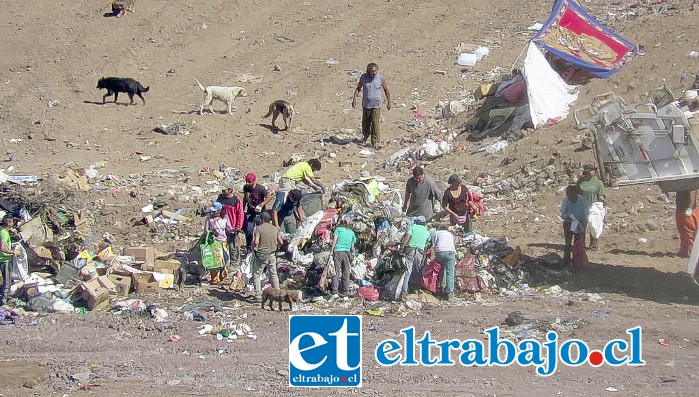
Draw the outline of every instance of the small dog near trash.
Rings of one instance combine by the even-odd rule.
[[[179,260],[181,264],[178,270],[178,276],[177,287],[179,291],[183,291],[183,285],[187,279],[188,275],[192,275],[197,281],[200,288],[204,287],[203,286],[203,280],[207,273],[206,268],[197,261],[190,261],[184,253],[180,252],[175,255],[175,258]]]
[[[228,114],[232,116],[232,106],[236,97],[244,97],[248,96],[247,92],[244,88],[235,86],[231,87],[221,86],[210,86],[204,87],[196,78],[195,81],[199,87],[205,94],[204,101],[200,106],[199,114],[202,115],[204,107],[208,106],[211,113],[214,113],[212,103],[214,99],[227,103],[228,110]]]
[[[121,92],[127,93],[130,99],[130,105],[134,104],[133,98],[135,94],[142,99],[144,107],[147,104],[142,94],[149,91],[149,87],[145,87],[139,82],[131,78],[109,77],[102,77],[97,84],[97,89],[107,89],[107,93],[103,97],[103,104],[106,103],[106,98],[109,96],[114,95],[114,103],[117,103],[118,95]]]
[[[274,312],[273,302],[278,302],[279,312],[283,311],[282,307],[282,303],[285,302],[289,304],[289,310],[293,310],[292,301],[297,303],[301,300],[299,291],[283,290],[270,287],[264,289],[262,293],[262,299],[261,308],[264,309],[265,303],[269,302],[269,309]]]
[[[135,13],[135,0],[114,0],[111,5],[112,9],[113,16],[119,17],[123,15],[127,12]]]
[[[269,110],[267,114],[262,118],[266,118],[272,115],[272,120],[271,124],[274,129],[278,129],[275,124],[276,120],[281,113],[285,126],[285,131],[287,131],[291,128],[293,117],[294,109],[294,105],[284,100],[276,100],[269,105]]]

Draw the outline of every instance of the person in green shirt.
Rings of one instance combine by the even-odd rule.
[[[408,294],[410,285],[420,285],[416,281],[418,277],[422,277],[422,265],[424,258],[426,244],[432,240],[429,231],[425,226],[426,219],[423,215],[415,217],[414,223],[407,230],[401,242],[400,251],[405,253],[405,263],[407,268],[401,294],[402,299]]]
[[[2,224],[0,228],[0,278],[2,282],[0,285],[0,304],[2,304],[9,293],[11,280],[10,279],[11,268],[14,254],[14,250],[12,248],[12,243],[10,234],[10,230],[14,227],[14,217],[10,214],[6,214],[2,219]]]
[[[292,189],[300,187],[299,183],[303,183],[312,188],[322,193],[326,192],[323,184],[317,176],[313,173],[321,170],[321,162],[317,159],[310,159],[310,160],[297,163],[283,173],[280,183],[281,187],[285,189]]]
[[[606,205],[606,199],[604,191],[604,185],[597,177],[597,167],[592,164],[587,164],[583,166],[583,173],[576,184],[581,192],[581,194],[585,199],[589,208],[592,207],[595,202],[602,202],[605,207]],[[590,238],[589,249],[598,249],[598,238],[595,238],[590,231]]]
[[[349,291],[350,273],[350,266],[351,264],[350,253],[354,251],[354,246],[357,240],[354,232],[350,227],[347,218],[342,218],[339,225],[334,231],[331,251],[333,255],[333,259],[335,268],[335,273],[332,282],[332,294],[339,294],[346,297]],[[343,285],[341,291],[339,288],[340,276],[342,276]]]
[[[371,195],[378,199],[381,193],[379,185],[381,178],[372,176],[367,170],[361,172],[358,180],[364,183],[367,187],[367,188]]]

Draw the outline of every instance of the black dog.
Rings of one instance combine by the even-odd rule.
[[[179,260],[181,264],[180,268],[178,270],[178,280],[177,284],[178,290],[182,291],[183,285],[187,279],[188,275],[192,275],[197,280],[199,287],[203,287],[203,280],[207,273],[206,269],[197,260],[190,260],[189,256],[187,252],[178,251],[175,255],[175,259]]]
[[[121,92],[127,93],[130,99],[130,105],[134,105],[133,95],[138,95],[145,106],[146,102],[142,94],[149,91],[149,87],[144,87],[137,81],[131,78],[108,77],[104,77],[99,80],[96,89],[107,89],[107,93],[103,97],[103,104],[106,103],[106,97],[114,95],[114,103],[117,103],[118,94]]]

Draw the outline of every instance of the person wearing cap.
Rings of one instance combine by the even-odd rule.
[[[430,229],[432,243],[431,252],[434,253],[436,261],[442,266],[440,277],[444,286],[445,297],[449,302],[454,302],[455,286],[455,269],[456,261],[455,257],[456,247],[456,239],[450,230],[442,225],[439,229]]]
[[[271,215],[267,212],[262,212],[260,216],[259,225],[254,229],[251,247],[254,253],[255,257],[253,264],[253,287],[258,303],[261,296],[261,275],[266,267],[270,283],[273,288],[279,288],[279,280],[276,261],[276,252],[278,248],[284,242],[281,238],[279,228],[271,224]]]
[[[431,239],[429,231],[425,226],[426,220],[424,216],[417,216],[414,223],[407,230],[402,239],[399,251],[404,253],[405,263],[407,269],[405,275],[405,280],[402,287],[401,298],[404,299],[409,292],[409,286],[419,285],[418,279],[422,276],[422,266],[425,254],[425,248],[427,244]]]
[[[407,180],[406,184],[403,210],[408,217],[424,216],[428,220],[434,215],[433,206],[433,202],[438,202],[442,196],[437,187],[436,183],[432,177],[426,174],[422,168],[418,166],[413,169],[412,174],[413,176]]]
[[[325,192],[324,186],[317,176],[315,176],[314,172],[320,171],[322,167],[320,160],[316,159],[311,159],[307,161],[302,161],[289,168],[282,176],[280,183],[281,187],[285,189],[289,189],[298,188],[300,183],[302,183],[310,187],[323,193]]]
[[[569,185],[566,189],[566,196],[563,200],[561,206],[561,218],[563,219],[564,239],[565,239],[563,259],[563,264],[567,265],[571,263],[571,250],[572,252],[572,264],[577,267],[585,267],[588,263],[587,256],[585,250],[585,241],[586,229],[588,221],[589,207],[588,203],[582,195],[577,185]]]
[[[454,174],[448,178],[449,189],[444,192],[442,203],[443,208],[450,216],[450,221],[451,225],[461,225],[466,232],[470,232],[473,215],[477,214],[477,210],[475,201],[482,199],[482,196],[473,194],[467,187],[461,184],[461,179],[458,175]]]
[[[597,202],[601,202],[604,208],[606,205],[606,200],[604,192],[604,185],[597,177],[597,167],[592,164],[587,164],[583,166],[583,174],[578,180],[576,184],[580,190],[590,209]],[[589,249],[595,249],[598,247],[598,239],[590,231],[590,238]]]
[[[243,188],[243,207],[245,212],[244,229],[248,248],[251,246],[253,231],[256,225],[257,217],[266,210],[266,206],[271,199],[266,188],[256,182],[256,175],[251,172],[246,175],[245,180],[246,184]]]
[[[298,223],[304,222],[305,214],[301,205],[301,200],[303,197],[303,193],[298,189],[294,189],[289,192],[283,204],[279,205],[275,204],[272,211],[272,219],[274,223],[274,226],[278,227],[283,233],[292,235],[296,233]]]
[[[369,171],[363,170],[365,171],[361,171],[358,180],[366,184],[368,190],[372,196],[377,197],[382,193],[379,187],[379,178],[372,176]]]
[[[678,191],[675,198],[676,208],[676,227],[678,231],[680,239],[680,246],[678,254],[679,256],[687,258],[690,256],[699,225],[699,209],[696,204],[696,189],[689,191]]]
[[[11,271],[13,259],[15,252],[12,248],[12,242],[10,232],[14,225],[14,218],[10,213],[3,215],[2,224],[0,228],[0,279],[2,279],[2,284],[0,284],[0,305],[5,300],[10,291],[11,279]]]
[[[227,243],[229,233],[233,233],[235,229],[231,225],[223,210],[223,205],[219,202],[214,202],[212,206],[209,208],[210,214],[205,223],[205,231],[213,233],[216,240],[222,243],[224,256],[223,261],[223,266],[220,268],[210,270],[211,279],[209,284],[215,285],[224,280],[228,274],[228,265],[230,257],[230,251]]]
[[[335,270],[332,281],[332,293],[345,296],[349,293],[350,271],[351,262],[350,253],[354,251],[354,247],[357,240],[356,235],[350,227],[347,218],[342,218],[338,226],[334,231],[331,249]],[[342,278],[342,288],[340,288],[340,278]]]

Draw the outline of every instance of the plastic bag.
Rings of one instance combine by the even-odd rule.
[[[250,252],[252,253],[248,253],[242,262],[241,266],[240,271],[245,277],[246,281],[252,277],[252,273],[254,257],[254,253]]]
[[[224,266],[224,251],[223,244],[214,237],[213,233],[207,232],[203,241],[200,245],[202,264],[206,270],[217,269]]]
[[[475,255],[468,253],[463,258],[455,267],[455,288],[457,293],[472,292],[477,292],[481,290],[476,277]]]
[[[602,202],[594,202],[589,210],[588,220],[588,224],[590,228],[591,235],[595,238],[600,238],[603,232],[604,226],[604,221],[606,214],[607,210]]]
[[[437,292],[439,288],[440,280],[441,264],[435,260],[432,260],[428,265],[424,272],[422,276],[421,287],[433,293]]]
[[[358,289],[358,294],[363,297],[366,301],[375,301],[379,300],[380,296],[379,291],[374,285],[369,285],[371,286],[363,286]]]
[[[400,294],[402,290],[403,283],[405,282],[405,272],[398,272],[394,273],[390,280],[386,283],[380,291],[380,296],[382,300],[390,301],[394,301],[399,299]]]

